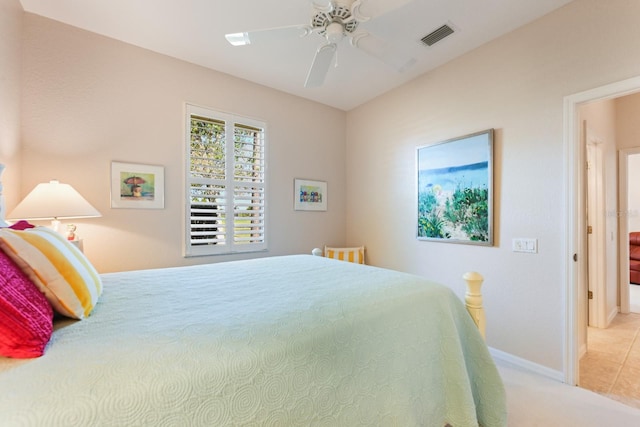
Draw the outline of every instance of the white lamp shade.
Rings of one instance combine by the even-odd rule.
[[[69,184],[63,184],[54,180],[47,183],[42,183],[37,185],[13,210],[9,215],[7,219],[17,220],[24,219],[39,220],[73,218],[80,218],[99,217],[102,215],[88,202]]]

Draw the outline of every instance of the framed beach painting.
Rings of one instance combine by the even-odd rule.
[[[417,151],[417,239],[422,240],[493,246],[493,148],[494,130],[490,129],[427,146],[419,147]]]
[[[327,211],[327,183],[323,181],[308,180],[302,179],[294,179],[294,210],[313,211]]]
[[[164,167],[160,166],[128,163],[116,162],[111,162],[111,208],[161,209],[164,208]]]

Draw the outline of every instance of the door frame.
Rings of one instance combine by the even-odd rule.
[[[618,152],[618,159],[619,165],[618,170],[619,192],[619,209],[618,213],[620,238],[619,239],[619,252],[620,256],[619,263],[619,278],[620,312],[626,314],[630,312],[629,266],[629,240],[628,236],[629,232],[628,221],[629,210],[628,199],[629,194],[628,181],[628,162],[629,156],[640,154],[640,147],[620,149]]]
[[[608,323],[606,277],[605,225],[604,214],[605,210],[604,199],[604,178],[602,146],[603,141],[595,135],[591,129],[586,126],[583,127],[586,156],[587,174],[586,193],[587,215],[586,222],[587,226],[584,230],[587,234],[587,250],[586,254],[587,264],[587,290],[593,292],[592,299],[588,299],[587,325],[599,328],[606,328]],[[591,226],[592,232],[585,231]]]
[[[565,318],[563,360],[564,380],[566,384],[577,385],[579,377],[580,335],[586,336],[586,294],[584,287],[586,272],[586,242],[584,230],[586,230],[585,211],[585,180],[583,166],[585,162],[585,147],[581,144],[578,108],[582,104],[593,101],[611,99],[631,94],[640,91],[640,77],[635,77],[567,96],[563,100],[564,155],[565,162],[565,237],[563,242],[565,287]]]

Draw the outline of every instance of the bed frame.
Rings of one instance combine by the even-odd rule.
[[[486,339],[486,317],[483,305],[481,290],[481,288],[483,281],[483,276],[476,272],[468,272],[463,275],[463,278],[466,282],[465,304],[466,308],[479,330],[482,337]]]
[[[486,317],[483,305],[481,290],[481,287],[484,279],[482,275],[476,272],[469,272],[464,274],[462,278],[466,281],[465,306],[479,330],[482,337],[486,339]],[[321,248],[314,248],[311,252],[312,255],[317,256],[322,256],[323,252]]]
[[[486,317],[482,301],[481,287],[483,282],[483,278],[478,272],[469,272],[462,275],[466,283],[465,305],[468,311],[479,330],[483,338],[485,338],[486,328]],[[5,200],[3,194],[2,176],[5,166],[0,163],[0,227],[5,227],[9,225],[5,222]],[[312,251],[312,255],[317,255],[322,254],[322,250],[317,248]]]

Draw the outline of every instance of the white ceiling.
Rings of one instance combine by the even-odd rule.
[[[261,29],[309,23],[312,9],[310,0],[44,0],[20,0],[24,10],[157,52],[210,68],[344,110],[349,110],[442,64],[489,41],[536,19],[569,2],[569,0],[365,0],[393,10],[364,23],[359,27],[386,41],[398,50],[414,57],[417,62],[405,72],[399,73],[379,60],[351,46],[346,38],[338,45],[337,68],[331,67],[322,87],[305,89],[304,83],[316,49],[324,40],[315,33],[303,38],[294,37],[234,48],[225,39],[224,34]],[[430,47],[421,43],[420,38],[446,23],[457,29],[454,34]]]

